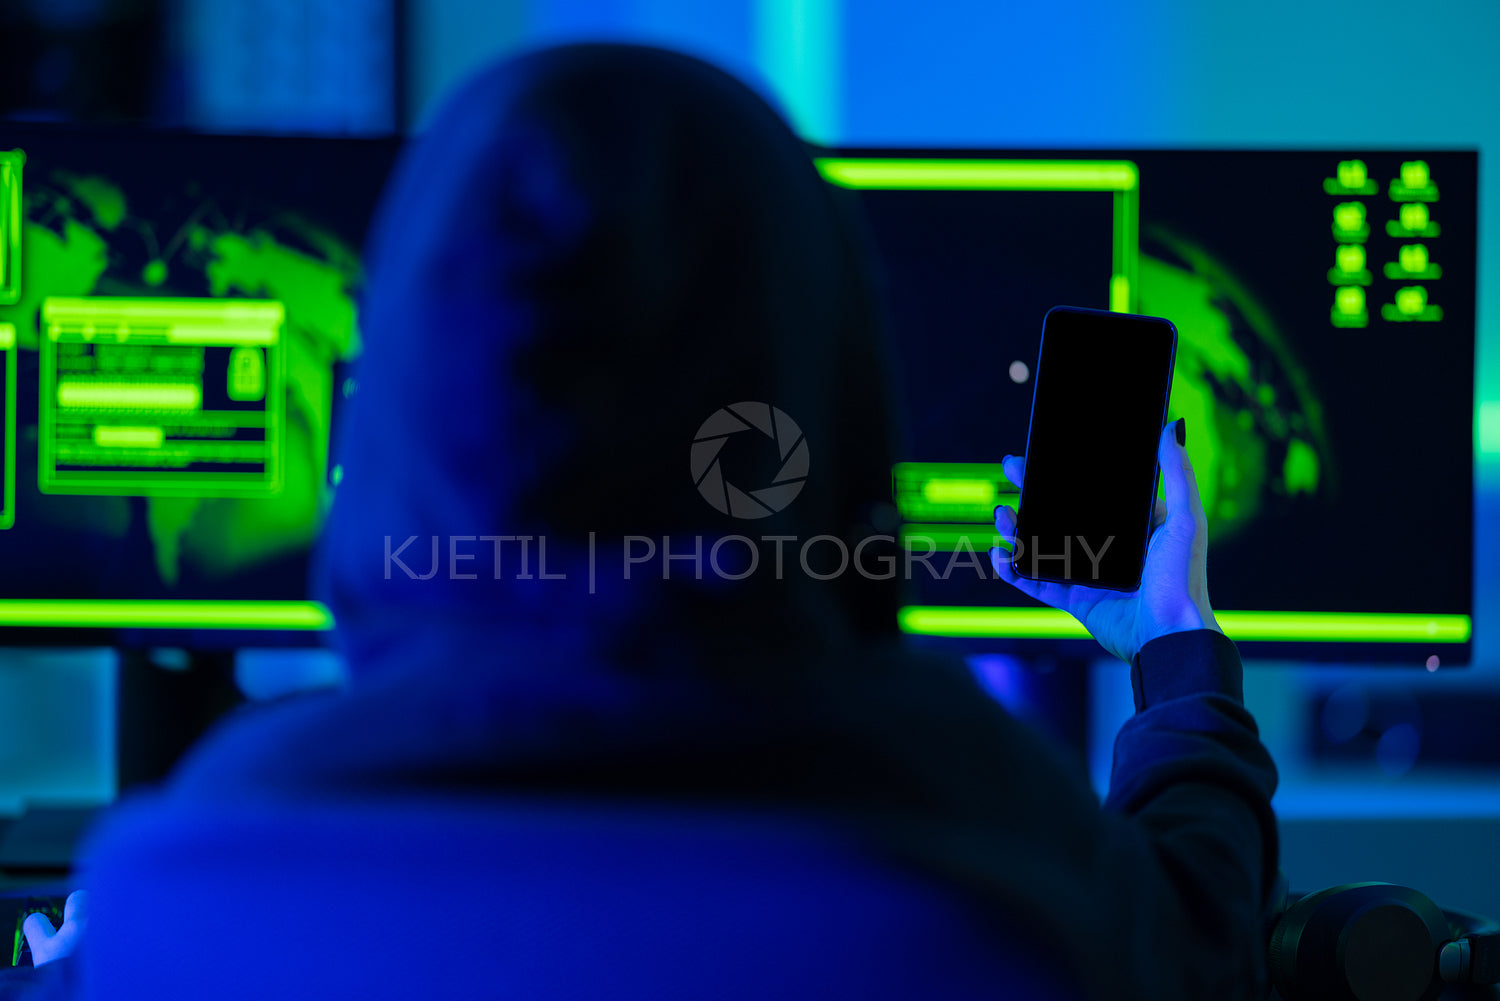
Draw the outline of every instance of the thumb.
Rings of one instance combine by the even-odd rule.
[[[1202,508],[1195,476],[1185,444],[1186,432],[1184,418],[1170,423],[1164,428],[1159,442],[1158,459],[1162,472],[1168,523],[1189,519],[1196,523],[1202,516]]]

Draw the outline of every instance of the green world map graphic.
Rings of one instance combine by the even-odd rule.
[[[231,218],[201,191],[188,217],[168,224],[136,214],[123,189],[108,179],[58,170],[27,174],[22,242],[23,281],[20,300],[0,309],[0,322],[14,323],[21,351],[37,351],[38,313],[47,297],[104,296],[216,296],[280,300],[285,305],[286,423],[284,483],[279,493],[269,498],[147,497],[144,510],[160,581],[175,586],[187,565],[206,578],[222,578],[307,549],[317,534],[330,501],[327,464],[332,405],[334,364],[351,360],[361,351],[353,292],[362,280],[358,254],[342,238],[301,216],[287,212],[257,219]],[[35,514],[57,526],[121,539],[129,530],[133,510],[129,498],[113,496],[53,496]],[[22,419],[22,449],[37,430]]]

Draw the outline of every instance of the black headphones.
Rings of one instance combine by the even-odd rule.
[[[1407,887],[1377,881],[1340,885],[1309,894],[1289,894],[1288,903],[1273,925],[1268,946],[1272,984],[1282,1001],[1433,1001],[1452,985],[1488,985],[1500,983],[1500,923],[1461,911],[1441,909],[1424,894]]]

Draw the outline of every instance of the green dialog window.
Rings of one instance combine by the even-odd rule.
[[[243,299],[169,299],[89,297],[45,299],[41,312],[39,487],[43,493],[140,496],[270,496],[281,489],[285,414],[283,339],[285,312],[281,302]]]
[[[0,305],[13,304],[19,300],[21,292],[21,239],[23,220],[22,191],[22,168],[25,158],[19,151],[0,152]]]

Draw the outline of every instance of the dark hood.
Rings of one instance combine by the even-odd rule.
[[[899,581],[853,571],[818,581],[794,567],[802,540],[831,535],[847,551],[891,522],[889,475],[895,440],[880,319],[860,224],[847,195],[822,181],[808,151],[771,108],[745,86],[706,63],[668,52],[622,45],[583,45],[539,52],[490,68],[461,88],[404,156],[384,198],[371,242],[369,290],[361,315],[366,347],[336,451],[343,475],[316,563],[318,588],[331,607],[354,675],[453,663],[488,665],[530,659],[647,665],[796,660],[894,634]],[[710,414],[742,402],[769,404],[796,422],[807,442],[806,484],[784,510],[751,520],[720,512],[701,495],[689,463],[695,437]],[[717,539],[784,536],[785,572],[777,580],[767,543],[758,571],[736,582],[720,578],[705,563]],[[733,477],[750,491],[773,484],[786,459],[774,445],[740,447],[759,431],[735,438]],[[693,560],[675,560],[665,581],[660,558],[625,568],[627,536],[636,555],[667,537],[672,554],[704,553],[705,580],[695,580]],[[721,565],[735,573],[748,548],[738,542],[720,547]],[[879,541],[863,553],[871,570],[895,548]],[[502,541],[497,575],[494,537],[531,537],[524,568],[519,541]],[[819,571],[837,562],[838,545],[824,539]],[[762,512],[734,497],[731,513]],[[547,580],[536,558],[545,536]],[[751,422],[771,411],[740,408]],[[386,557],[415,535],[395,564]]]

